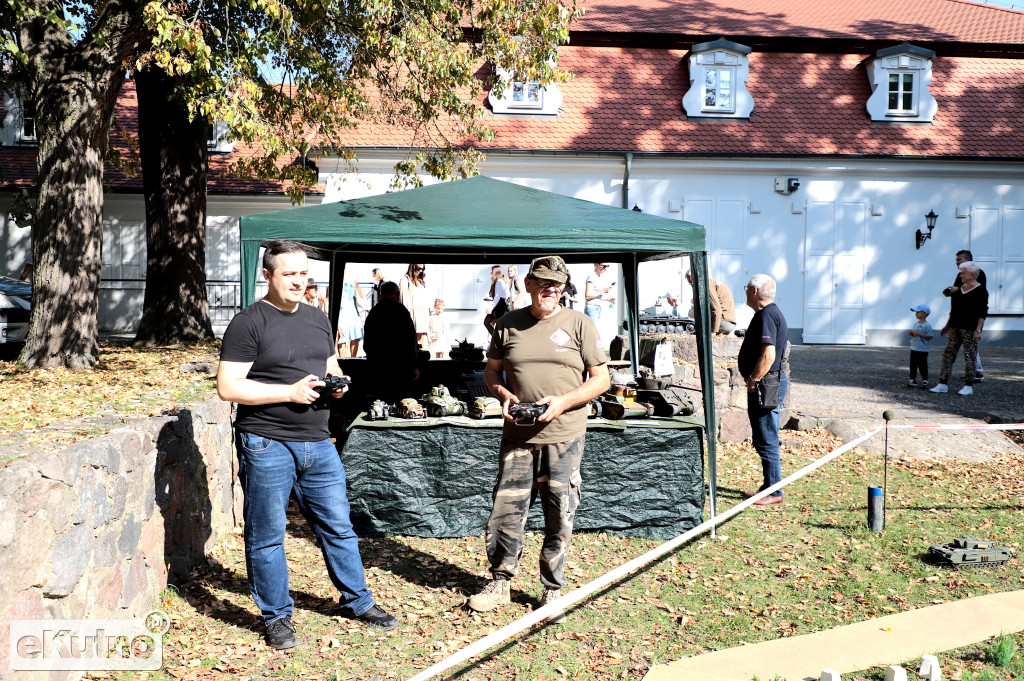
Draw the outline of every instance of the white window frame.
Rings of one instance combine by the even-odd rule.
[[[523,80],[512,80],[510,90],[511,97],[508,106],[515,109],[544,109],[544,86],[537,81]],[[537,93],[537,99],[533,102],[529,98],[532,87]],[[517,99],[517,92],[523,93],[523,99]]]
[[[746,86],[749,76],[749,54],[752,48],[725,40],[718,40],[711,42],[694,45],[688,56],[690,87],[682,100],[682,106],[688,118],[726,118],[749,119],[754,107],[754,101]],[[728,105],[707,105],[706,100],[708,93],[707,80],[708,74],[713,71],[720,73],[728,72],[730,80]],[[716,80],[716,101],[721,81],[719,76]]]
[[[31,116],[33,134],[25,134],[26,119],[25,114],[26,102],[31,102],[19,88],[2,93],[4,110],[0,128],[0,144],[7,145],[35,145],[38,141],[38,116]]]
[[[735,113],[736,107],[736,66],[705,66],[703,70],[702,93],[701,91],[702,112],[709,113]],[[716,73],[716,84],[714,89],[716,100],[716,105],[708,105],[707,101],[708,91],[708,74],[712,72]],[[717,103],[722,87],[721,74],[729,74],[728,81],[728,104],[724,105]]]
[[[38,139],[37,134],[37,119],[35,101],[29,98],[23,97],[19,97],[19,110],[17,136],[19,142],[30,143],[37,143]],[[32,131],[31,135],[26,133],[26,122],[31,119]],[[31,103],[32,117],[27,116],[26,110]]]
[[[909,44],[905,44],[878,51],[873,59],[866,63],[872,93],[865,104],[872,121],[898,123],[931,123],[937,111],[937,102],[929,91],[932,75],[932,60],[935,56],[935,52]],[[906,91],[903,86],[905,76],[912,76],[911,107],[904,107],[904,101]],[[896,92],[898,98],[896,107],[890,106],[890,98],[893,93],[890,89],[890,80],[894,75],[898,78],[899,86]]]
[[[207,136],[207,146],[209,151],[216,153],[230,153],[234,151],[234,143],[224,139],[228,131],[227,124],[221,121],[208,121]]]

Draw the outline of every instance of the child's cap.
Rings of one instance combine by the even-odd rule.
[[[927,315],[930,315],[930,307],[925,304],[921,304],[911,308],[911,311],[918,312],[923,312]]]

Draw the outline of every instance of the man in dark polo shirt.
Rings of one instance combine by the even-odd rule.
[[[308,257],[301,244],[283,239],[266,242],[262,271],[268,285],[268,295],[234,316],[224,336],[216,386],[222,400],[238,403],[235,430],[240,480],[244,496],[244,539],[249,588],[266,624],[266,643],[277,650],[294,647],[298,642],[291,619],[293,611],[284,546],[287,506],[293,493],[319,542],[330,578],[340,593],[341,614],[385,631],[397,627],[400,622],[377,606],[366,586],[358,543],[349,518],[345,472],[328,430],[329,408],[316,390],[325,375],[341,375],[329,318],[318,309],[302,302],[307,283]],[[346,387],[333,392],[335,398],[343,396]]]
[[[763,483],[758,491],[764,490],[782,479],[779,443],[779,411],[788,389],[788,378],[782,369],[788,340],[788,325],[780,308],[775,304],[776,282],[766,274],[755,274],[745,288],[747,303],[756,313],[747,328],[738,358],[738,366],[741,376],[745,379],[748,392],[747,410],[752,432],[752,442],[762,461]],[[754,503],[762,506],[783,503],[783,492],[778,490]],[[756,493],[744,493],[748,498]]]
[[[493,507],[486,528],[486,548],[493,580],[469,600],[469,608],[485,612],[510,602],[510,581],[517,573],[523,546],[523,527],[533,499],[540,495],[545,519],[545,535],[540,557],[541,581],[544,587],[541,607],[558,598],[565,583],[564,568],[569,549],[575,512],[580,500],[581,470],[588,402],[608,389],[610,382],[606,358],[595,323],[584,314],[558,304],[568,275],[564,261],[556,255],[534,259],[524,283],[532,305],[511,311],[497,321],[486,357],[485,380],[492,394],[502,402],[505,421],[499,453],[499,471],[494,490]],[[548,406],[532,425],[515,424],[508,411],[512,405],[531,402]],[[564,620],[564,612],[547,618],[551,623]]]

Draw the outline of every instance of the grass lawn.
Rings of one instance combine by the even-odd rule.
[[[785,505],[746,511],[719,527],[717,539],[702,536],[612,587],[578,604],[564,625],[537,625],[483,657],[453,669],[448,679],[638,679],[654,665],[731,646],[814,632],[841,624],[971,596],[1024,588],[1024,568],[1017,558],[1002,568],[955,572],[927,561],[927,546],[966,534],[1003,543],[1021,553],[1024,498],[1024,462],[1018,452],[988,463],[890,459],[888,525],[881,535],[866,530],[866,487],[882,482],[882,459],[855,449],[787,488]],[[464,604],[487,575],[482,538],[438,539],[391,537],[360,542],[369,584],[380,604],[403,619],[402,628],[379,634],[337,616],[334,591],[304,520],[293,514],[286,545],[302,645],[287,653],[265,647],[257,612],[248,594],[240,533],[219,546],[185,586],[167,591],[160,605],[173,616],[161,671],[121,677],[161,679],[405,679],[536,607],[541,589],[537,577],[538,536],[528,537],[520,575],[514,582],[512,607],[483,615],[470,612]],[[181,373],[180,365],[218,355],[217,344],[192,348],[163,348],[141,351],[118,345],[103,345],[98,366],[85,372],[24,371],[0,361],[1,432],[7,442],[57,446],[102,432],[104,415],[143,416],[212,396],[212,382],[204,373]],[[957,681],[1004,681],[1024,676],[1020,652],[1005,658],[1024,643],[1019,633],[998,645],[993,641],[939,656],[945,678]],[[584,533],[576,534],[567,570],[572,589],[659,545],[655,541]],[[720,507],[728,508],[759,483],[759,463],[749,443],[719,446]],[[784,433],[783,464],[788,474],[842,444],[826,432]],[[883,668],[843,676],[846,681],[884,679]]]
[[[991,464],[906,460],[890,461],[888,524],[882,535],[866,530],[866,487],[882,481],[881,459],[855,450],[788,488],[784,506],[749,510],[720,527],[717,539],[702,537],[575,608],[565,624],[534,627],[481,659],[456,667],[447,679],[639,679],[652,665],[736,645],[813,632],[841,624],[951,600],[1024,587],[1024,569],[1016,558],[1002,568],[956,572],[928,562],[927,546],[965,534],[996,540],[1020,551],[1024,463],[1009,456]],[[304,521],[296,514],[291,520],[287,549],[302,645],[290,652],[274,652],[263,645],[256,611],[247,592],[241,536],[222,544],[188,586],[167,592],[164,606],[176,621],[167,642],[164,669],[150,678],[405,679],[534,608],[541,594],[535,571],[540,537],[529,537],[520,575],[513,583],[513,607],[483,615],[470,612],[464,604],[486,575],[482,538],[428,539],[393,537],[361,541],[369,584],[379,602],[405,621],[402,627],[388,634],[375,633],[337,616],[334,592]],[[655,541],[594,534],[577,534],[567,571],[575,587],[657,545]],[[740,500],[738,490],[757,487],[756,456],[747,444],[720,447],[720,497],[723,508]],[[989,644],[939,657],[946,679],[1012,679],[1020,672],[1019,662],[1001,668],[984,660]],[[840,445],[826,432],[787,433],[784,468],[792,471]],[[846,680],[884,678],[884,668],[844,676]]]

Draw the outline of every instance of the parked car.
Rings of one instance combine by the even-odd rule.
[[[23,344],[27,335],[31,306],[31,283],[4,276],[0,276],[0,344],[11,343]]]

